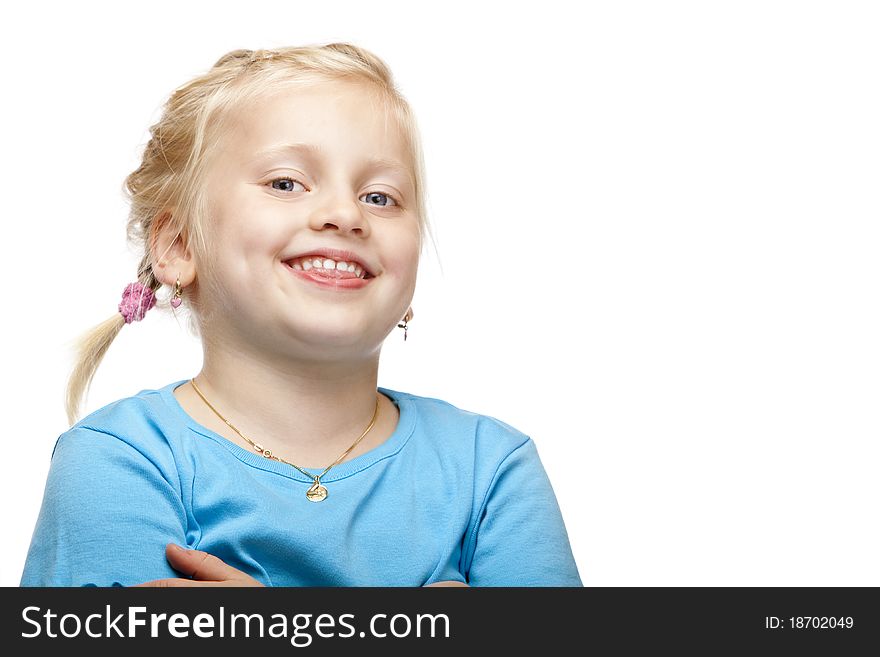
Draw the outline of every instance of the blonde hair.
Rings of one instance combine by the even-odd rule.
[[[348,81],[361,83],[381,105],[382,110],[396,119],[411,159],[421,250],[426,233],[437,248],[428,218],[423,154],[417,124],[409,105],[395,85],[389,68],[375,54],[347,42],[321,45],[254,50],[237,49],[223,55],[210,70],[176,89],[164,104],[160,119],[150,129],[150,138],[145,147],[140,166],[125,179],[124,192],[131,205],[127,227],[127,241],[141,256],[136,280],[155,292],[162,285],[154,275],[153,264],[165,256],[153,254],[159,229],[171,230],[191,248],[196,262],[210,274],[213,260],[208,256],[207,201],[203,194],[204,178],[217,143],[235,109],[248,102],[292,86],[300,88],[325,81]],[[67,385],[66,410],[71,426],[77,421],[80,404],[105,353],[126,321],[119,312],[86,332],[76,342],[77,357]],[[200,331],[192,315],[204,315],[207,309],[190,293],[182,298],[191,312],[188,328],[196,334]],[[157,296],[156,306],[166,308],[171,304]]]

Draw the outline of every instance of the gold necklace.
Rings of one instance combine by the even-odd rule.
[[[255,450],[266,458],[274,460],[290,465],[314,480],[306,495],[310,501],[317,502],[323,501],[328,495],[327,489],[320,483],[320,478],[352,451],[372,428],[376,420],[379,409],[379,397],[377,392],[376,407],[369,425],[360,437],[328,467],[317,476],[303,470],[298,466],[275,455],[266,449],[246,437],[208,402],[195,383],[194,378],[189,381],[198,394],[209,407],[216,414],[232,429],[242,438],[250,444]]]

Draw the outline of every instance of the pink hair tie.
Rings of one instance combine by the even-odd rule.
[[[123,315],[126,323],[142,320],[148,310],[154,306],[156,301],[153,291],[139,282],[134,282],[127,285],[124,290],[121,301],[118,307],[119,312]]]

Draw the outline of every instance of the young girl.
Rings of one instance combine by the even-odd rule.
[[[383,62],[368,51],[343,42],[323,46],[234,51],[171,95],[145,149],[140,166],[125,180],[131,203],[128,237],[143,253],[135,282],[125,286],[117,314],[86,335],[68,387],[67,411],[72,426],[58,438],[21,582],[22,586],[139,585],[410,586],[582,586],[560,510],[532,439],[497,419],[462,410],[444,401],[376,386],[382,341],[398,326],[406,337],[426,224],[422,154],[415,119]],[[123,325],[140,319],[155,305],[189,309],[205,353],[199,374],[113,402],[77,421],[79,405],[105,352]],[[170,286],[167,300],[156,299],[162,285]]]

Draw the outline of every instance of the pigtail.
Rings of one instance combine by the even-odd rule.
[[[94,375],[107,350],[126,322],[120,313],[115,315],[81,335],[76,342],[76,348],[77,354],[74,367],[69,380],[67,389],[66,408],[68,421],[71,426],[77,422],[82,399],[86,395]]]
[[[126,323],[143,317],[143,315],[154,303],[154,293],[162,284],[152,275],[152,270],[148,269],[146,274],[141,275],[139,282],[145,287],[139,296],[148,298],[148,302],[136,309],[140,313],[133,318],[130,314],[127,319],[122,310],[79,336],[75,341],[75,353],[74,366],[68,381],[66,396],[66,410],[68,421],[71,426],[78,420],[82,401],[86,397],[96,371],[113,341]]]

